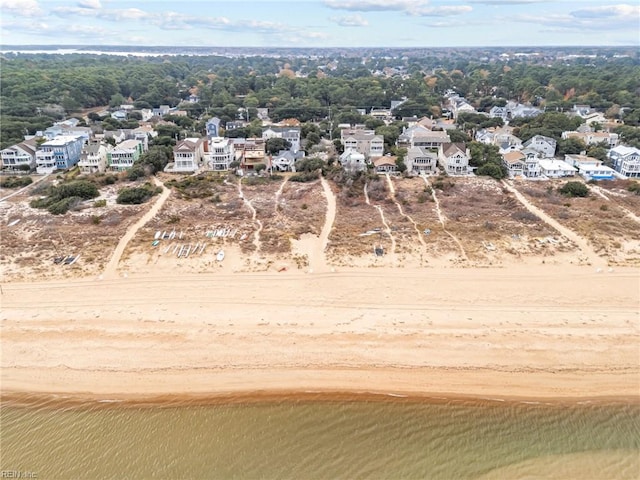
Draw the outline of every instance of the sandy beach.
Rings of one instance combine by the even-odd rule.
[[[610,397],[640,400],[640,277],[636,268],[599,269],[575,266],[512,266],[508,268],[391,268],[345,269],[324,273],[287,272],[190,274],[170,271],[86,278],[2,284],[2,394],[34,393],[98,399],[137,399],[184,395],[212,397],[237,393],[284,392],[334,392],[501,398],[554,399]]]

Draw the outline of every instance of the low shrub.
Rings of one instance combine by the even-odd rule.
[[[575,181],[569,181],[560,188],[559,191],[562,195],[569,197],[584,197],[588,196],[589,192],[588,186],[581,182]]]
[[[27,176],[8,176],[10,177],[0,179],[0,188],[7,188],[11,189],[16,188],[21,188],[31,184],[33,181],[31,177]]]

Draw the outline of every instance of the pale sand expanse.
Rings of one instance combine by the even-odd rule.
[[[134,399],[165,395],[219,396],[231,393],[294,391],[361,392],[503,398],[571,398],[624,397],[640,400],[640,278],[638,269],[597,270],[593,267],[542,265],[493,269],[395,268],[344,269],[334,272],[235,273],[225,268],[212,273],[154,272],[152,266],[140,273],[119,273],[117,277],[2,284],[2,332],[1,387],[3,394],[26,392],[106,399]]]

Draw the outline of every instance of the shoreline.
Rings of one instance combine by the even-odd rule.
[[[595,273],[591,267],[514,267],[495,269],[370,269],[311,274],[293,273],[177,274],[169,278],[139,275],[107,279],[79,279],[3,284],[1,319],[2,330],[1,399],[55,396],[92,402],[112,400],[114,405],[184,399],[207,402],[240,398],[306,395],[311,390],[323,397],[394,398],[494,399],[558,404],[616,399],[637,404],[640,400],[640,367],[638,359],[640,337],[639,278],[637,268],[621,268],[612,273]]]

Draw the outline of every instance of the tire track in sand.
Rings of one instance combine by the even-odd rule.
[[[517,190],[513,185],[502,179],[502,183],[508,191],[512,192],[520,203],[530,212],[537,216],[543,221],[560,233],[562,235],[576,244],[584,257],[590,264],[600,266],[607,266],[606,260],[597,255],[586,239],[561,224],[532,203]]]
[[[447,230],[446,225],[446,216],[442,212],[440,206],[439,201],[436,195],[435,190],[430,184],[428,180],[425,176],[421,176],[425,183],[427,187],[431,190],[431,194],[435,204],[436,208],[436,213],[444,232],[456,243],[460,250],[461,255],[464,260],[468,261],[468,257],[464,248],[462,244],[457,237]]]
[[[112,255],[103,273],[104,277],[112,277],[116,276],[117,268],[125,249],[127,245],[139,230],[158,213],[168,198],[171,192],[161,181],[154,177],[153,180],[155,184],[163,189],[162,193],[148,212],[144,215],[126,231],[125,235],[121,238]]]

